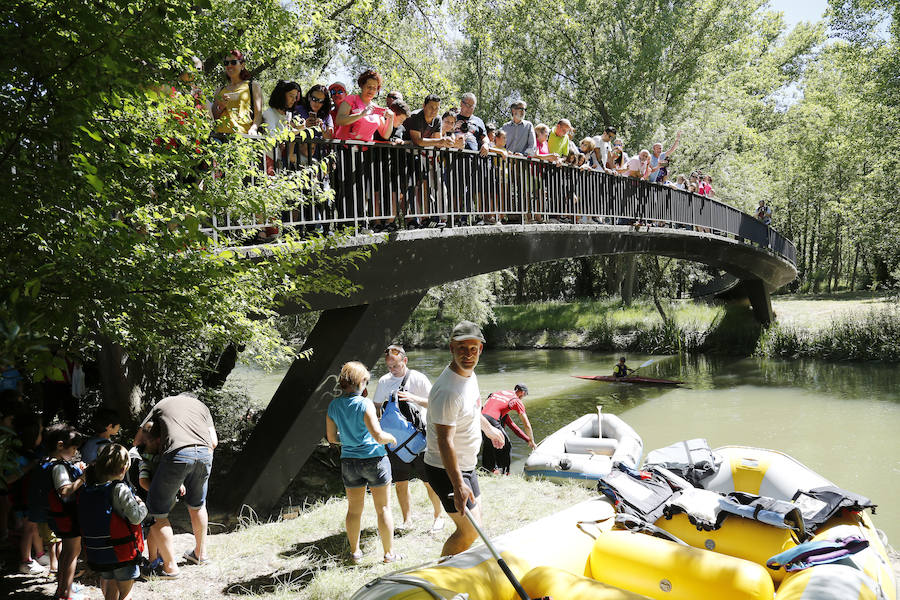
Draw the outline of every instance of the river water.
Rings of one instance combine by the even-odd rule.
[[[629,354],[627,363],[633,368],[652,358],[656,361],[639,371],[644,376],[682,379],[686,385],[672,389],[578,380],[571,375],[610,374],[617,356],[576,350],[486,350],[476,371],[483,397],[493,390],[510,389],[518,382],[527,383],[530,393],[525,402],[538,441],[576,418],[603,405],[603,411],[619,415],[643,437],[645,452],[688,438],[706,438],[712,447],[736,444],[776,449],[787,453],[844,488],[865,495],[879,505],[874,522],[900,547],[900,369],[895,365],[871,364],[840,364],[806,360],[786,361],[708,357],[662,357]],[[266,404],[279,384],[283,372],[267,373],[240,364],[229,380],[229,385],[243,385],[257,404]],[[425,373],[433,381],[450,360],[447,350],[415,350],[410,353],[410,366]],[[528,452],[527,445],[512,434],[514,468],[519,470]],[[374,367],[370,393],[385,368],[382,360]]]

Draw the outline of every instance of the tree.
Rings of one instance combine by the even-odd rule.
[[[127,415],[136,415],[144,390],[153,398],[183,386],[196,385],[212,354],[226,345],[254,340],[258,347],[283,348],[272,321],[281,298],[301,301],[307,292],[340,290],[346,283],[342,271],[366,253],[356,253],[347,263],[327,259],[322,250],[336,240],[302,241],[289,231],[272,253],[253,255],[226,249],[241,240],[211,232],[227,211],[237,217],[259,214],[279,215],[281,210],[323,195],[316,172],[308,171],[261,179],[255,166],[264,143],[236,142],[218,145],[206,142],[209,129],[203,106],[175,82],[180,72],[189,70],[192,42],[221,23],[219,8],[252,20],[258,9],[236,3],[202,4],[181,0],[161,4],[143,1],[41,2],[18,0],[3,7],[3,36],[8,48],[20,48],[22,52],[4,54],[3,117],[9,125],[0,135],[0,183],[8,193],[0,208],[0,251],[3,257],[0,308],[1,354],[28,364],[35,380],[56,372],[62,365],[52,360],[52,346],[72,354],[107,357],[112,370],[105,400]],[[265,48],[267,40],[274,41],[280,57],[290,56],[293,47],[266,24],[244,21],[247,26],[230,46]],[[277,2],[265,2],[265,9],[282,28],[298,20]],[[310,276],[299,278],[294,273],[302,266]]]

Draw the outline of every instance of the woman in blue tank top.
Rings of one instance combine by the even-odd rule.
[[[360,362],[352,361],[343,365],[339,378],[342,394],[334,399],[329,406],[326,419],[326,432],[329,443],[341,445],[341,458],[342,476],[348,501],[346,527],[352,563],[359,563],[362,558],[359,542],[361,516],[364,506],[365,494],[367,486],[371,491],[377,514],[378,528],[384,551],[383,559],[386,564],[403,558],[392,550],[393,524],[390,506],[389,485],[391,481],[391,470],[384,444],[396,443],[396,439],[381,429],[373,402],[364,395],[364,389],[371,375]]]

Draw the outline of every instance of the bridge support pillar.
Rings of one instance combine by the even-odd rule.
[[[748,279],[741,282],[742,291],[749,300],[754,316],[762,325],[767,326],[774,322],[775,318],[774,312],[772,307],[770,294],[766,286],[762,280],[756,279]]]
[[[217,514],[223,512],[236,514],[245,503],[258,511],[268,510],[278,501],[325,434],[325,417],[330,400],[334,397],[339,372],[343,362],[358,360],[369,367],[374,364],[417,306],[426,292],[421,291],[364,305],[327,310],[322,313],[302,349],[313,351],[309,358],[299,358],[292,364],[227,477],[231,487],[212,496],[212,508]]]

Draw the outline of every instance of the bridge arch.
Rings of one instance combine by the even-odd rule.
[[[311,358],[298,360],[290,367],[233,468],[230,488],[213,491],[213,509],[234,514],[244,503],[263,511],[278,501],[322,437],[324,418],[334,387],[333,374],[349,359],[373,365],[430,287],[515,266],[593,255],[650,253],[700,262],[723,270],[739,278],[759,320],[766,323],[773,317],[768,294],[796,278],[794,245],[777,232],[731,206],[673,188],[569,167],[550,167],[528,158],[485,159],[467,151],[393,147],[313,141],[307,154],[314,157],[331,148],[336,163],[331,184],[337,191],[331,212],[298,211],[297,220],[285,222],[300,228],[314,226],[351,226],[357,234],[328,252],[338,255],[367,246],[374,248],[371,257],[349,277],[360,288],[346,296],[323,294],[305,298],[309,305],[283,305],[282,313],[323,310],[303,349],[312,351]],[[386,234],[368,234],[369,223],[385,216],[399,220],[412,217],[446,221],[446,228],[401,230]],[[401,193],[426,198],[406,214],[394,214],[385,197]],[[480,216],[493,214],[505,214],[513,222],[501,225],[458,226]],[[267,254],[265,245],[251,249],[234,248],[251,260]],[[405,165],[407,179],[387,167],[400,161]],[[382,172],[379,195],[373,184],[379,168]],[[252,223],[228,228],[254,228],[265,223]],[[549,219],[569,222],[548,224]],[[237,221],[226,215],[226,224]]]

